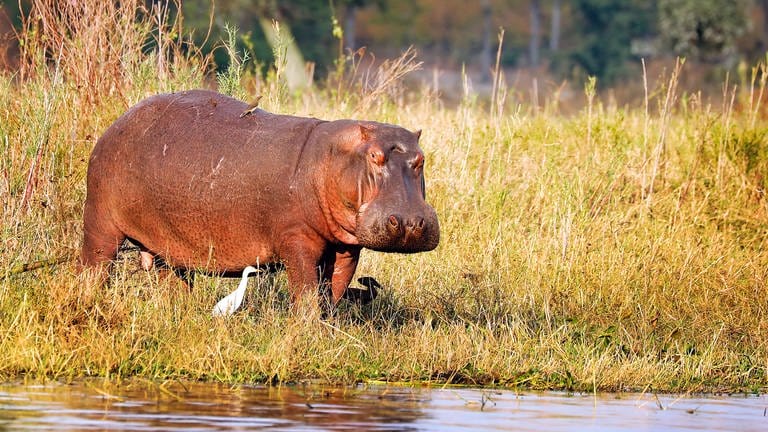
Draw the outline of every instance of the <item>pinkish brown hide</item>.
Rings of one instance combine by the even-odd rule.
[[[89,161],[84,219],[84,239],[80,262],[85,266],[103,266],[114,259],[121,243],[127,238],[141,247],[142,265],[149,268],[155,255],[176,267],[217,272],[239,272],[248,265],[284,263],[294,301],[320,284],[329,285],[334,304],[343,296],[355,272],[361,249],[408,253],[433,250],[439,243],[439,226],[435,211],[426,203],[423,177],[424,155],[418,144],[419,135],[393,125],[349,120],[330,121],[274,114],[256,109],[241,117],[249,105],[214,92],[198,90],[150,97],[130,109],[106,131],[95,146]]]

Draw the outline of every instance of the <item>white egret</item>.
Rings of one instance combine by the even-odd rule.
[[[251,266],[247,266],[243,271],[241,280],[237,289],[225,297],[216,304],[213,310],[213,316],[225,316],[233,314],[238,309],[242,303],[247,285],[247,282],[249,274],[257,272],[258,270]]]

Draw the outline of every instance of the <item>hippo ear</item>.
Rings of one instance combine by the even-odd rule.
[[[328,124],[332,129],[329,131],[334,142],[334,148],[341,153],[352,153],[364,151],[364,144],[372,135],[372,128],[368,126],[355,122],[345,122],[346,124],[339,122],[332,122]]]
[[[360,131],[361,137],[361,141],[365,142],[369,140],[373,133],[373,127],[361,123],[359,124],[358,124]]]
[[[360,139],[360,143],[365,145],[359,148],[365,149],[372,162],[377,166],[382,167],[386,162],[387,158],[384,152],[379,145],[373,142],[374,125],[366,125],[359,122]]]
[[[422,131],[420,128],[419,130],[415,131],[414,134],[416,137],[417,142],[419,141]]]

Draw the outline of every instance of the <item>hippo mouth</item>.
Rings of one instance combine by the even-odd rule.
[[[357,217],[357,229],[355,234],[361,246],[373,250],[384,252],[413,253],[429,251],[435,249],[439,243],[439,226],[436,213],[431,207],[425,205],[420,211],[412,212],[405,214],[398,212],[380,212],[363,203]]]

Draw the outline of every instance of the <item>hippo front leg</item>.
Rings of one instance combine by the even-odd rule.
[[[360,248],[349,248],[347,249],[339,249],[328,252],[323,261],[323,276],[324,282],[330,281],[332,298],[333,304],[337,304],[343,297],[354,275],[359,260],[360,252]]]
[[[287,275],[291,300],[291,304],[295,307],[299,305],[307,293],[316,292],[320,281],[320,273],[318,267],[322,260],[324,245],[312,236],[299,234],[284,236],[280,253]]]

